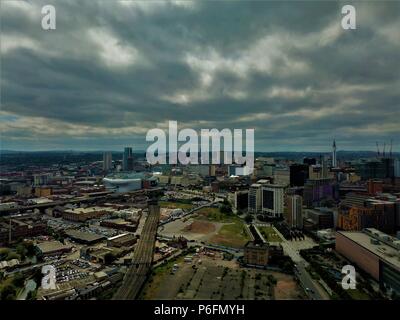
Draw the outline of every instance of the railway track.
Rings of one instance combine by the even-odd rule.
[[[144,284],[150,271],[153,259],[154,248],[159,219],[160,211],[158,204],[150,203],[149,206],[149,214],[147,218],[133,256],[132,263],[125,276],[122,284],[117,291],[112,300],[132,300],[136,298]]]

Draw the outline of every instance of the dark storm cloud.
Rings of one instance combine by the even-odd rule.
[[[1,103],[2,149],[119,149],[131,143],[137,149],[144,149],[146,130],[158,126],[166,126],[168,120],[177,120],[180,127],[205,128],[256,128],[256,150],[313,150],[329,146],[333,137],[346,149],[372,149],[377,139],[387,140],[400,138],[399,120],[400,82],[400,50],[399,27],[400,4],[395,2],[366,3],[356,2],[358,29],[344,32],[340,24],[342,2],[252,2],[224,1],[206,2],[128,1],[53,1],[57,11],[57,30],[44,32],[40,27],[40,8],[49,2],[32,1],[26,2],[2,1],[1,22]]]

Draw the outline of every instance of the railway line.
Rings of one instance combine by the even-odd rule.
[[[153,259],[154,248],[160,213],[160,209],[157,203],[153,202],[149,202],[149,214],[147,218],[133,256],[132,263],[124,277],[122,284],[117,291],[112,300],[132,300],[137,298],[140,290],[144,284],[150,271]]]

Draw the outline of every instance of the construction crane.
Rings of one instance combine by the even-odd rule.
[[[386,141],[385,143],[384,141],[383,152],[383,157],[385,157]]]
[[[378,142],[376,142],[377,150],[378,159],[380,157],[380,153],[379,146]]]

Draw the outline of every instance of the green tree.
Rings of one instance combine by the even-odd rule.
[[[37,290],[31,290],[33,291],[29,291],[27,295],[26,300],[35,300],[37,295]]]
[[[21,243],[17,245],[16,249],[16,253],[20,255],[21,260],[24,260],[26,256],[27,252],[27,250],[23,243]]]
[[[115,256],[110,252],[108,253],[106,253],[104,257],[105,264],[110,264],[115,260]]]
[[[253,216],[249,214],[247,214],[244,219],[246,223],[251,223],[253,220]]]
[[[20,255],[15,252],[10,251],[7,257],[6,258],[7,262],[8,260],[17,259],[21,259]]]
[[[15,275],[12,281],[12,282],[15,287],[22,287],[24,286],[25,278],[23,274],[22,273],[19,273],[15,274]]]
[[[16,296],[16,291],[15,287],[11,284],[8,284],[1,289],[0,294],[0,300],[15,300]]]
[[[25,244],[24,245],[26,249],[26,254],[28,257],[32,257],[34,256],[36,252],[35,251],[35,246],[33,242],[31,241],[27,241],[23,243]]]
[[[11,250],[7,248],[0,248],[0,260],[7,260],[8,255],[10,254]]]
[[[272,285],[276,285],[277,281],[275,277],[272,275],[268,275],[267,277],[269,281]]]
[[[232,210],[230,206],[223,204],[220,209],[221,213],[230,214],[232,214]]]

